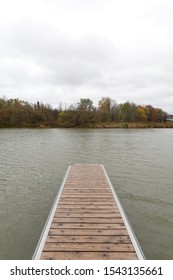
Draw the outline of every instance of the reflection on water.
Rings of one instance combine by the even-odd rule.
[[[172,168],[173,164],[173,152],[172,148],[173,130],[165,129],[138,130],[118,129],[25,129],[9,130],[1,129],[0,134],[0,253],[0,259],[30,259],[33,253],[56,194],[65,174],[69,162],[82,163],[103,163],[119,196],[147,259],[173,259],[173,188],[172,184],[173,178]]]

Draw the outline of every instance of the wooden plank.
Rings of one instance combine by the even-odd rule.
[[[60,199],[59,203],[65,202],[66,203],[77,203],[81,202],[79,203],[87,202],[85,203],[89,202],[104,203],[104,202],[115,203],[115,201],[111,198],[107,198],[101,197],[97,198],[96,196],[96,198],[88,197],[74,197],[68,198],[70,197],[65,197],[64,199],[64,197]]]
[[[44,248],[44,252],[49,251],[49,252],[53,251],[54,252],[63,251],[63,252],[67,251],[73,252],[71,251],[76,251],[95,252],[103,252],[101,251],[108,252],[115,252],[113,251],[120,252],[134,252],[134,248],[133,248],[132,244],[118,244],[120,243],[115,244],[111,243],[109,244],[99,243],[101,244],[95,243],[53,243],[55,244],[50,243],[46,243]]]
[[[88,188],[93,189],[91,188],[100,189],[107,189],[107,190],[109,189],[108,185],[104,184],[103,186],[103,184],[99,184],[99,182],[96,183],[98,184],[92,184],[92,182],[86,183],[88,184],[82,183],[82,184],[81,186],[81,181],[80,183],[76,184],[78,183],[67,184],[65,185],[64,190],[79,189],[86,189]]]
[[[82,213],[80,214],[85,213],[90,213],[90,215],[101,214],[109,214],[111,210],[112,215],[113,213],[117,214],[119,213],[118,209],[113,209],[112,211],[109,207],[109,209],[100,209],[94,208],[96,209],[90,208],[76,208],[72,209],[74,208],[58,208],[57,206],[57,211],[55,212],[61,212],[66,213],[71,212],[69,213]],[[80,209],[80,212],[79,211],[79,209]],[[94,210],[96,211],[93,211]]]
[[[107,194],[111,193],[110,194],[112,193],[108,190],[104,189],[102,189],[98,190],[100,189],[83,189],[85,190],[81,189],[78,190],[72,189],[69,190],[64,190],[64,194],[66,194],[70,196],[72,194],[83,194],[87,195],[88,193],[91,194],[104,194],[102,195]]]
[[[61,229],[57,228],[59,229],[50,229],[49,234],[50,236],[63,235],[73,235],[71,236],[78,235],[90,235],[94,236],[99,235],[108,235],[106,236],[112,235],[116,236],[121,235],[119,236],[127,235],[128,237],[128,233],[126,229],[118,229],[114,230],[108,229],[101,230],[103,229],[70,229],[70,232],[69,229]]]
[[[125,229],[124,223],[110,224],[105,223],[101,224],[89,223],[57,223],[53,221],[51,227],[51,229],[57,229],[55,228],[64,229],[115,229],[113,230],[120,229]]]
[[[41,258],[43,260],[117,260],[136,260],[137,258],[135,253],[125,252],[43,252]]]
[[[57,208],[58,209],[62,209],[60,208],[67,209],[65,208],[71,209],[69,208],[76,209],[74,208],[81,209],[90,209],[88,208],[94,209],[98,209],[96,210],[103,209],[101,210],[106,209],[110,209],[110,212],[114,206],[115,205],[97,205],[93,204],[89,205],[83,205],[82,207],[79,205],[73,205],[59,204]]]
[[[107,205],[113,207],[115,207],[115,203],[113,202],[105,201],[101,202],[103,201],[61,201],[60,200],[59,205],[73,205],[71,206],[78,205],[90,205],[103,206]]]
[[[69,201],[74,200],[89,200],[91,199],[97,201],[102,201],[106,200],[107,201],[111,201],[115,202],[115,201],[112,196],[111,194],[106,194],[108,193],[102,194],[92,194],[89,198],[87,193],[87,195],[83,194],[85,195],[78,194],[68,195],[69,194],[65,195],[64,194],[63,192],[60,199],[61,200],[71,200]]]
[[[67,243],[77,242],[81,243],[85,242],[83,243],[116,243],[130,243],[131,245],[131,241],[128,235],[120,236],[116,236],[112,235],[106,236],[101,235],[97,236],[87,235],[89,236],[84,235],[84,236],[77,235],[79,236],[73,236],[69,235],[61,236],[55,235],[57,236],[48,236],[46,243]]]
[[[89,188],[91,187],[83,188],[77,188],[73,187],[75,188],[66,188],[64,189],[64,193],[88,193],[88,192],[95,193],[103,194],[107,193],[110,194],[108,193],[112,194],[111,193],[110,189],[104,188]]]
[[[119,223],[122,224],[123,222],[122,218],[120,216],[116,218],[115,217],[107,219],[109,218],[105,217],[107,218],[100,217],[102,218],[87,217],[89,218],[79,217],[75,217],[71,218],[67,217],[60,218],[54,217],[53,222],[56,223],[85,223],[102,224],[115,224]]]
[[[72,198],[70,199],[75,198],[80,198],[78,199],[82,198],[84,199],[85,197],[94,199],[97,198],[95,199],[101,198],[105,198],[103,199],[107,198],[108,200],[112,198],[111,193],[110,195],[105,193],[106,194],[98,194],[94,193],[96,194],[91,193],[87,193],[87,195],[83,196],[85,195],[80,194],[76,193],[78,194],[68,194],[70,193],[65,194],[63,193],[61,197],[62,198]]]
[[[80,211],[81,215],[83,213],[89,214],[89,212],[91,216],[93,213],[93,218],[95,214],[109,214],[110,212],[110,209],[98,209],[94,208],[96,209],[92,208],[82,208]],[[70,208],[57,208],[61,210],[61,212],[68,213],[79,213],[79,208],[74,208],[76,209]],[[118,211],[116,210],[112,210],[111,212],[117,214],[118,214]]]
[[[82,191],[88,190],[92,190],[90,191],[97,190],[105,192],[103,191],[105,190],[111,192],[108,186],[101,186],[101,187],[97,185],[90,186],[92,185],[90,184],[87,185],[83,186],[85,185],[76,186],[76,184],[73,184],[75,185],[71,185],[70,187],[65,186],[64,189],[64,191],[68,190],[69,191],[74,190],[78,191],[79,190],[84,190]]]
[[[110,218],[110,219],[113,218],[121,217],[120,213],[119,212],[109,213],[93,213],[92,211],[90,212],[70,212],[58,211],[56,212],[54,217],[58,218],[61,217],[59,218],[66,217],[71,217],[73,221],[73,218],[81,217],[84,218],[103,218],[107,220]]]

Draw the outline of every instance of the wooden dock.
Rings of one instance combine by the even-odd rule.
[[[69,166],[62,185],[51,211],[38,245],[34,254],[33,259],[44,259],[48,260],[52,259],[69,260],[104,260],[117,259],[121,260],[144,259],[143,254],[132,230],[118,198],[113,188],[106,172],[103,166],[99,164],[75,164]]]

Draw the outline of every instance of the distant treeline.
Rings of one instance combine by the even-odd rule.
[[[65,108],[63,108],[60,104],[58,108],[53,108],[48,104],[44,104],[40,102],[33,104],[17,99],[12,99],[0,98],[0,128],[11,127],[95,127],[97,124],[107,122],[114,122],[125,123],[138,122],[142,123],[147,122],[165,122],[168,114],[159,108],[155,108],[150,105],[145,106],[139,105],[128,101],[124,103],[118,104],[115,101],[108,97],[103,97],[98,103],[97,107],[93,105],[93,101],[88,98],[81,98],[79,102],[76,104],[71,105]]]

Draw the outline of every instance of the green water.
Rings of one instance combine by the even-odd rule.
[[[0,134],[0,259],[31,259],[56,194],[65,174],[69,162],[80,163],[102,163],[105,167],[113,185],[121,201],[147,259],[173,259],[173,148],[172,144],[173,130],[169,129],[99,129],[17,129],[13,130],[1,129]]]

